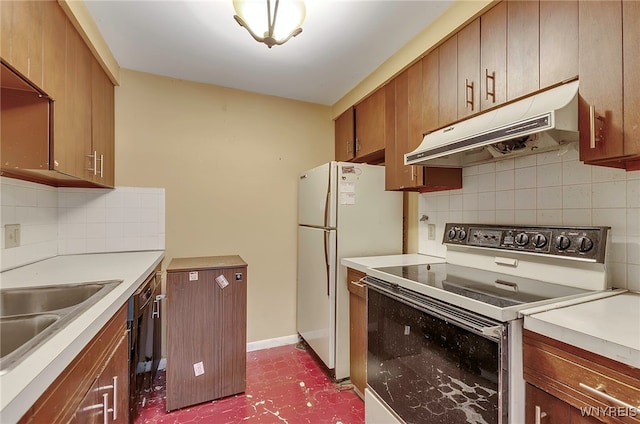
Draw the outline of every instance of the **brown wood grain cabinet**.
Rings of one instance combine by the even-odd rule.
[[[246,317],[247,265],[238,255],[194,258],[174,258],[167,269],[167,366],[166,407],[168,411],[238,393],[244,392],[246,383]],[[222,278],[229,284],[224,285]]]
[[[637,22],[640,15],[637,1],[599,1],[579,2],[579,62],[580,84],[579,113],[580,147],[580,159],[586,163],[628,169],[640,169],[640,141],[638,141],[638,128],[634,126],[638,121],[639,110],[637,96],[639,84],[636,80],[638,57],[640,53],[639,41],[640,37]]]
[[[438,74],[438,127],[443,127],[457,120],[458,78],[458,67],[457,62],[458,58],[457,45],[457,34],[454,35],[441,44],[438,49],[439,60],[438,65],[439,69]]]
[[[457,33],[457,66],[458,70],[457,75],[458,80],[457,95],[457,119],[462,119],[480,111],[480,19],[476,18]]]
[[[359,161],[365,161],[368,157],[382,153],[384,155],[385,143],[385,118],[386,90],[384,86],[378,89],[360,103],[355,106],[355,153],[354,160]]]
[[[507,62],[506,58],[507,46],[507,1],[502,1],[480,16],[480,55],[480,110],[485,110],[505,102],[506,98],[506,82]]]
[[[111,412],[107,422],[128,423],[129,419],[128,397],[129,393],[128,370],[128,349],[127,306],[125,303],[119,310],[73,361],[65,369],[18,422],[23,423],[45,423],[92,422],[86,414],[99,413],[99,422],[104,422],[102,413],[104,394],[107,394],[107,408],[113,408],[113,377],[117,377],[116,382],[116,393],[117,413],[115,421]],[[86,406],[96,406],[89,410]]]
[[[640,369],[613,360],[528,330],[524,330],[523,343],[523,375],[528,384],[526,392],[526,411],[527,423],[535,424],[536,406],[539,410],[537,414],[546,414],[540,422],[559,423],[594,423],[598,422],[613,423],[640,423],[640,413],[635,413],[629,408],[624,407],[624,404],[636,407],[640,405]],[[569,421],[565,419],[567,413],[570,417]],[[597,415],[603,411],[610,412]],[[611,397],[619,401],[614,402]]]
[[[560,82],[574,78],[579,74],[578,57],[578,0],[553,1],[547,0],[541,0],[539,6],[539,20],[540,78],[539,82],[540,88],[546,88]]]
[[[526,1],[510,0],[507,4],[507,100],[512,100],[539,90],[539,1]]]
[[[51,123],[45,122],[51,130],[48,136],[42,138],[43,146],[34,150],[33,155],[40,155],[39,150],[47,150],[46,166],[34,166],[31,160],[22,163],[2,164],[2,174],[58,186],[101,186],[112,187],[114,183],[114,92],[113,85],[94,57],[91,51],[56,1],[3,1],[1,5],[2,18],[2,59],[23,77],[51,98]],[[3,144],[12,143],[13,138],[3,138]],[[10,117],[2,115],[5,121]]]
[[[351,107],[341,114],[334,122],[335,134],[335,161],[349,161],[353,159],[355,155],[355,112],[353,107]]]
[[[350,333],[349,337],[350,345],[350,379],[360,397],[364,397],[364,390],[366,386],[367,332],[367,290],[365,285],[360,280],[367,275],[360,271],[351,268],[347,268],[347,279],[346,283],[349,291],[349,319]]]

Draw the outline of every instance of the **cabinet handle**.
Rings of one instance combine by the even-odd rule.
[[[473,99],[474,95],[474,85],[473,80],[470,84],[468,79],[465,79],[465,100],[466,102],[465,107],[470,106],[472,112],[474,109],[474,103]],[[471,99],[469,99],[469,89],[471,94]]]
[[[350,147],[350,143],[349,140],[346,140],[346,148],[347,154],[350,153],[351,149]]]
[[[105,424],[108,422],[107,416],[108,412],[112,412],[113,416],[113,421],[117,421],[117,398],[118,400],[117,393],[118,393],[117,382],[118,376],[113,376],[112,378],[113,384],[111,385],[99,387],[97,390],[99,391],[113,389],[113,408],[108,408],[108,393],[104,393],[103,396],[104,420]]]
[[[411,165],[411,181],[414,181],[416,175],[415,174],[414,165]]]
[[[547,416],[546,412],[544,412],[542,411],[540,406],[536,405],[535,408],[535,419],[534,423],[537,424],[541,424],[541,420]]]
[[[356,286],[361,288],[365,288],[366,286],[366,285],[358,281],[351,281],[350,283]]]
[[[103,171],[104,165],[103,167],[104,161],[104,155],[101,154],[100,157],[100,178],[103,178]]]
[[[489,100],[488,99],[490,95],[492,98],[492,102],[495,103],[495,70],[494,72],[493,70],[491,74],[489,74],[487,67],[485,70],[485,85],[486,89],[485,96],[485,100]],[[489,87],[489,80],[491,80],[492,84],[492,88],[490,92]]]
[[[594,388],[580,382],[578,386],[595,395],[624,408],[631,410],[640,410],[640,405],[636,406],[633,406],[610,395],[605,392],[605,385],[601,383]]]
[[[358,138],[356,136],[355,143],[355,148],[354,153],[357,153],[359,151],[360,147],[360,143]]]
[[[97,176],[97,151],[94,150],[92,154],[86,156],[93,159],[93,166],[89,168],[87,168],[87,170],[93,172],[94,177],[96,174]]]
[[[596,142],[602,142],[602,137],[600,134],[596,135],[596,128],[595,124],[598,119],[603,125],[604,121],[604,118],[596,114],[594,105],[590,105],[589,108],[590,137],[590,143],[589,147],[592,149],[596,149]],[[598,131],[600,133],[602,130],[602,126]]]

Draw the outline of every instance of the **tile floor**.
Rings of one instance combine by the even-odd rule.
[[[208,423],[215,424],[248,423],[286,423],[293,424],[304,423],[321,424],[325,423],[344,424],[364,424],[364,403],[347,385],[339,385],[332,382],[318,364],[316,358],[305,349],[304,345],[289,345],[280,347],[256,351],[247,353],[247,371],[246,392],[240,395],[232,396],[167,413],[165,409],[165,401],[164,372],[159,372],[147,404],[140,411],[136,424],[149,423]]]

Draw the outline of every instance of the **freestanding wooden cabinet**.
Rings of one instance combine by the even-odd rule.
[[[168,411],[238,393],[244,392],[246,381],[246,308],[247,264],[238,256],[217,256],[213,257],[179,258],[173,259],[167,269],[167,366],[166,407]]]

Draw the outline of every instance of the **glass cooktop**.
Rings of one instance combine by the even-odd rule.
[[[522,305],[539,301],[586,293],[586,290],[505,274],[445,263],[424,265],[413,265],[376,268],[377,271],[389,274],[440,289],[501,308],[517,305]]]

